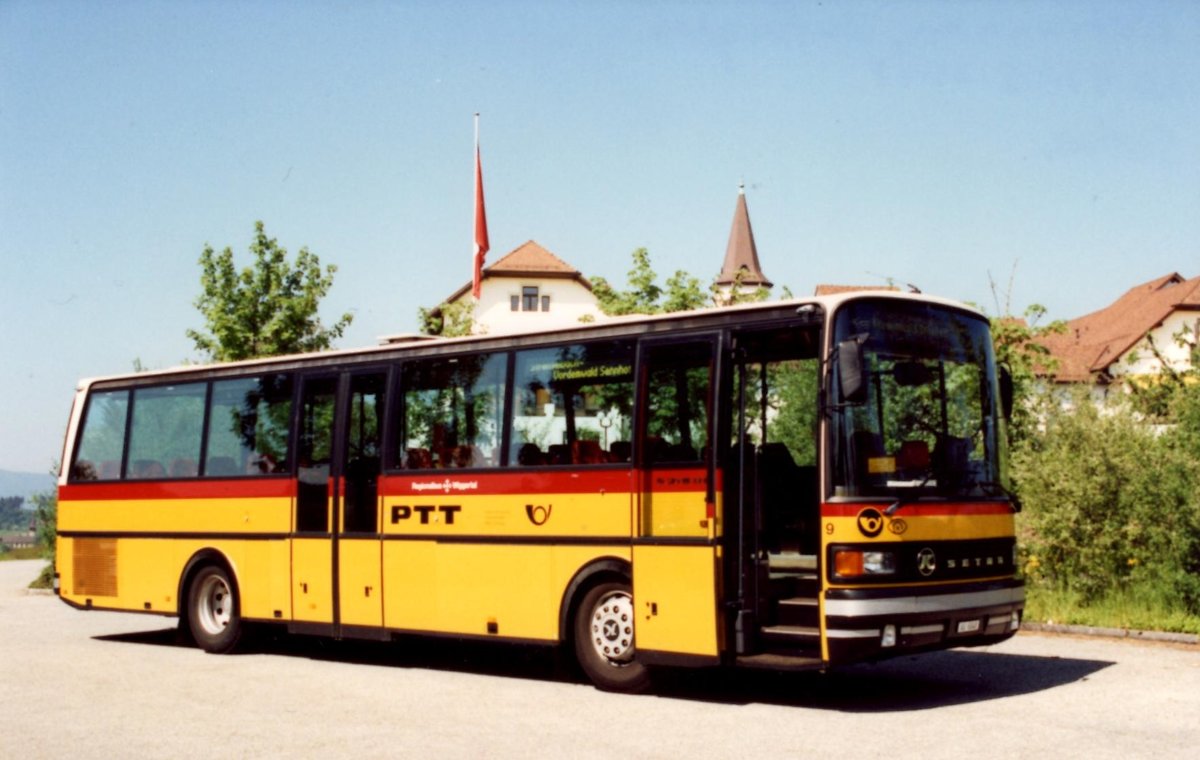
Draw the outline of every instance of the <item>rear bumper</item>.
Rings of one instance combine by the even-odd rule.
[[[989,644],[1004,640],[1016,633],[1024,605],[1024,584],[1016,579],[961,585],[935,591],[928,587],[875,589],[832,589],[825,592],[824,611],[830,664],[880,658],[924,650]],[[894,633],[894,643],[885,647],[887,633]]]

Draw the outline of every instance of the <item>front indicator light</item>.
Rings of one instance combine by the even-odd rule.
[[[834,554],[834,570],[837,576],[845,578],[868,576],[890,575],[895,573],[896,567],[895,553],[890,552],[851,550],[836,550]]]

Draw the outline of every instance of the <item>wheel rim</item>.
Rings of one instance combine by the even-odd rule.
[[[230,586],[224,578],[216,575],[212,575],[203,579],[197,594],[196,619],[202,629],[210,635],[218,635],[224,632],[232,620],[232,605],[233,601]]]
[[[625,665],[632,661],[634,652],[633,629],[633,610],[632,599],[629,593],[622,591],[614,591],[605,595],[596,603],[591,614],[590,627],[592,645],[599,656],[615,666]]]

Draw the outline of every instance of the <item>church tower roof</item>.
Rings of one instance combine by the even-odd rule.
[[[741,286],[772,288],[772,283],[767,279],[760,266],[748,211],[743,184],[739,186],[739,192],[723,266],[715,284],[721,286],[733,286],[741,272]]]

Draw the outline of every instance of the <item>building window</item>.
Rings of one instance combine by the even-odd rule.
[[[522,289],[523,311],[538,311],[539,295],[537,286],[524,286]]]
[[[510,309],[515,312],[519,310],[520,302],[520,296],[516,295],[512,295],[510,298]]]
[[[550,310],[550,295],[541,295],[541,311],[546,312]]]

